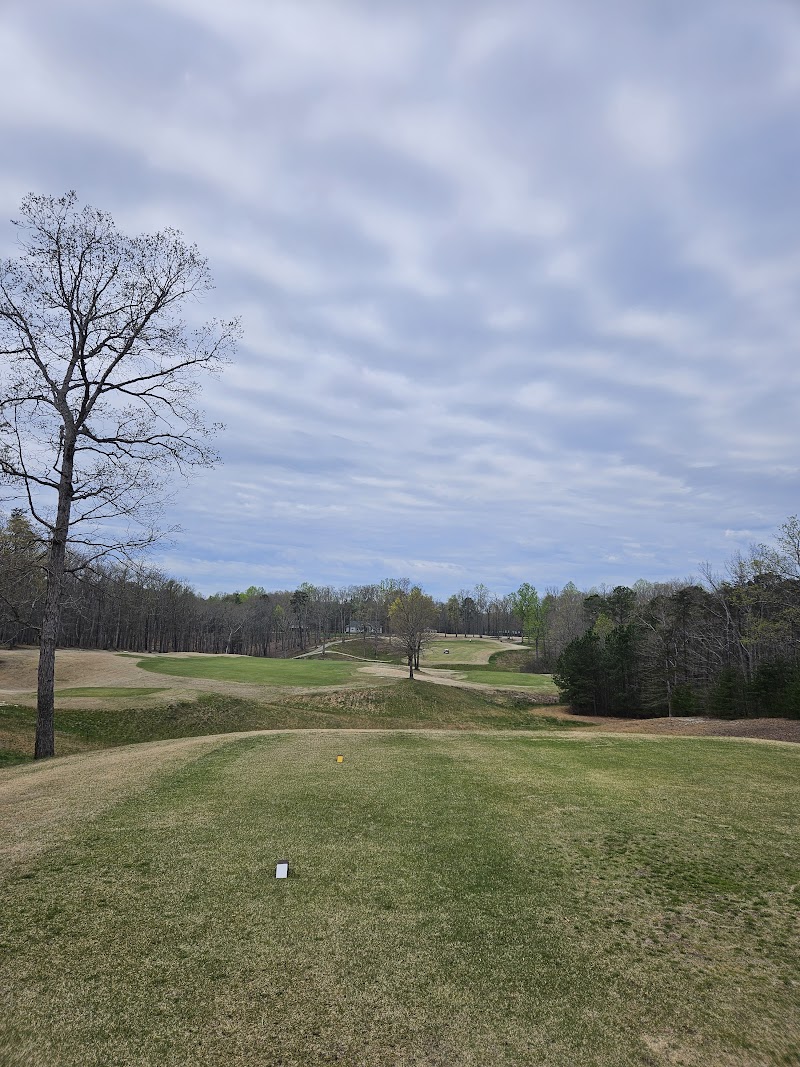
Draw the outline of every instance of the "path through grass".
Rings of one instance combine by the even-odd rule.
[[[18,867],[5,887],[0,1041],[5,1064],[134,1067],[233,1064],[497,1065],[615,1067],[791,1064],[800,1044],[797,784],[798,748],[720,741],[429,733],[298,734],[234,740],[169,772],[93,821],[79,821],[60,850]],[[274,864],[289,859],[291,879],[275,882]],[[3,771],[6,776],[35,774],[38,767]]]

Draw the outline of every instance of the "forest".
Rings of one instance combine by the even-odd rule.
[[[800,521],[793,516],[780,527],[773,544],[753,546],[747,554],[734,555],[720,576],[705,568],[700,580],[653,582],[581,591],[573,583],[539,593],[530,582],[501,597],[480,583],[436,603],[436,628],[443,633],[500,637],[521,636],[530,650],[529,670],[552,671],[565,700],[575,711],[604,715],[800,716]],[[304,583],[294,590],[267,590],[259,586],[203,597],[184,583],[143,564],[90,562],[73,553],[68,560],[58,640],[60,646],[164,653],[177,651],[282,657],[315,648],[337,634],[361,638],[366,655],[378,635],[391,635],[391,604],[410,583],[400,578],[338,588]],[[45,590],[44,547],[21,509],[0,518],[0,642],[7,647],[38,642]]]

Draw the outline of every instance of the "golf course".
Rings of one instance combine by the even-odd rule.
[[[0,655],[0,735],[8,763],[0,772],[0,848],[3,894],[0,1061],[4,1065],[362,1065],[664,1065],[800,1064],[800,833],[797,820],[800,747],[788,742],[659,733],[656,723],[602,724],[536,700],[491,648],[459,648],[451,639],[448,654],[432,648],[418,680],[408,681],[401,666],[315,658],[280,661],[214,656],[128,656],[99,652],[59,652],[56,760],[26,761],[33,721],[28,650]],[[289,862],[288,879],[274,878],[278,861]],[[482,685],[463,678],[468,668],[488,679]]]

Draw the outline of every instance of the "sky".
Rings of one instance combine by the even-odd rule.
[[[798,507],[800,358],[800,6],[792,0],[529,0],[525,2],[280,0],[5,0],[0,11],[0,255],[14,253],[12,220],[26,192],[61,195],[71,189],[131,234],[176,226],[207,255],[217,285],[199,310],[206,318],[241,316],[244,334],[233,364],[202,395],[208,418],[227,426],[216,441],[223,463],[173,486],[164,522],[183,531],[153,552],[150,561],[204,593],[256,586],[290,590],[303,581],[336,586],[406,576],[439,598],[481,582],[501,596],[528,580],[539,589],[689,577],[770,536]]]

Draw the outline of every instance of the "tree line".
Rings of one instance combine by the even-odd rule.
[[[748,554],[734,556],[721,576],[705,569],[702,582],[639,583],[589,595],[583,601],[583,631],[562,650],[554,664],[556,681],[573,710],[612,715],[645,712],[658,715],[767,716],[800,717],[800,522],[794,516],[781,526],[774,545],[753,546]]]
[[[367,644],[377,635],[397,634],[400,624],[392,621],[392,607],[415,588],[404,578],[335,588],[304,583],[292,590],[269,590],[254,584],[243,590],[201,596],[190,586],[150,567],[91,560],[74,551],[67,557],[58,638],[60,647],[107,649],[165,653],[179,651],[260,656],[287,656],[325,645],[331,635],[348,635]],[[44,609],[46,548],[21,508],[0,518],[0,642],[6,646],[38,643]],[[512,597],[493,598],[485,587],[459,593],[442,604],[425,597],[424,625],[445,632],[498,636],[520,633],[521,623],[514,610]]]
[[[74,552],[67,561],[58,643],[63,647],[112,649],[139,652],[186,652],[285,657],[326,645],[333,635],[362,642],[365,656],[376,635],[394,635],[410,655],[410,669],[418,666],[420,642],[426,628],[456,635],[520,637],[530,649],[529,669],[553,672],[566,700],[577,711],[605,714],[799,715],[800,704],[800,520],[792,518],[782,525],[773,546],[760,545],[732,559],[721,576],[706,570],[700,581],[636,582],[633,586],[581,591],[573,583],[540,594],[530,582],[508,595],[494,595],[482,583],[437,602],[402,578],[335,588],[304,583],[293,590],[267,590],[260,586],[206,596],[156,569],[87,560]],[[38,642],[44,603],[43,545],[23,512],[17,509],[0,521],[0,640],[6,646]]]

